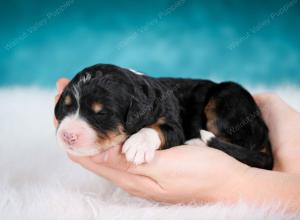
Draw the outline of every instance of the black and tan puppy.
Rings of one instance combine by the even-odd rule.
[[[113,146],[122,146],[122,150],[128,160],[138,164],[151,161],[157,149],[165,149],[185,143],[196,144],[202,139],[208,146],[222,150],[242,162],[252,166],[268,169],[272,168],[273,162],[268,135],[268,130],[261,116],[260,112],[251,95],[239,85],[231,82],[217,83],[206,80],[202,80],[167,78],[154,78],[139,74],[132,70],[105,64],[99,64],[83,70],[76,75],[64,90],[55,108],[55,115],[59,122],[57,133],[58,143],[69,152],[78,155],[92,155],[105,150]]]

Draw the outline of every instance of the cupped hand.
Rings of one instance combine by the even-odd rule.
[[[238,186],[249,167],[243,164],[231,157],[221,151],[206,147],[204,142],[202,146],[188,146],[190,145],[179,146],[165,150],[157,151],[154,160],[149,163],[136,166],[126,161],[126,158],[121,153],[121,149],[117,147],[112,148],[101,154],[91,157],[76,157],[69,155],[70,158],[81,165],[85,168],[111,181],[128,192],[134,195],[151,200],[168,203],[214,202],[222,198],[226,199],[227,195],[231,190],[235,190]]]

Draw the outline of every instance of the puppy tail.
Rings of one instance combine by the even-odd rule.
[[[226,142],[218,138],[212,133],[208,131],[204,130],[201,130],[200,133],[202,141],[204,142],[210,147],[221,150],[222,151],[233,157],[241,162],[253,167],[254,167],[271,170],[273,167],[273,159],[272,154],[269,154],[262,152],[253,151],[249,149],[245,148],[241,146]]]

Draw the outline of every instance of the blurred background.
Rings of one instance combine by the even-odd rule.
[[[233,80],[241,83],[253,93],[269,91],[279,94],[282,98],[299,111],[300,105],[300,0],[254,0],[250,1],[234,0],[208,0],[204,1],[190,0],[133,0],[129,1],[113,0],[0,0],[0,25],[1,29],[0,42],[0,219],[50,219],[89,219],[94,219],[91,215],[105,219],[119,218],[126,219],[136,216],[143,218],[149,213],[151,219],[158,219],[162,212],[161,205],[155,204],[157,211],[153,212],[154,206],[131,197],[111,184],[72,163],[57,145],[53,123],[53,112],[56,80],[63,76],[71,78],[83,68],[98,63],[110,63],[138,70],[152,76],[167,76],[211,79],[216,81]],[[166,213],[179,213],[186,218],[186,212],[196,214],[189,208],[181,212],[177,207],[171,210],[168,205]],[[237,212],[230,206],[227,211],[232,216],[239,216],[241,212]],[[214,213],[223,215],[218,206],[213,209],[208,208]],[[208,209],[200,210],[202,216],[207,216]],[[260,212],[250,210],[248,217]],[[147,209],[140,209],[143,207],[152,207],[151,212]],[[243,203],[242,210],[246,210]]]
[[[200,78],[207,78],[218,81],[225,80],[234,80],[244,84],[253,86],[260,85],[272,86],[281,85],[300,85],[300,5],[298,0],[275,0],[258,1],[225,0],[221,1],[213,0],[208,1],[186,0],[154,0],[150,1],[140,0],[123,1],[119,0],[94,0],[90,1],[76,0],[26,0],[1,1],[0,24],[1,28],[0,43],[0,87],[17,86],[34,86],[51,88],[55,86],[56,79],[62,76],[71,77],[83,68],[96,63],[111,63],[138,70],[153,76],[166,76]]]

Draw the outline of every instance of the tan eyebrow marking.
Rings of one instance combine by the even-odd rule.
[[[68,95],[67,95],[64,100],[64,104],[66,105],[70,105],[72,101],[71,97]]]
[[[95,102],[91,105],[92,110],[96,113],[98,113],[103,109],[103,105],[101,103]]]

